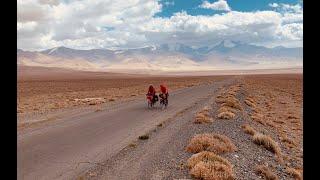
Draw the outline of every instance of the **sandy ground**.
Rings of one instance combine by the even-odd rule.
[[[193,153],[186,152],[185,148],[192,137],[197,134],[208,133],[216,133],[228,136],[239,150],[221,155],[231,162],[236,179],[263,179],[262,175],[256,173],[255,169],[256,165],[265,165],[281,179],[294,179],[286,170],[292,168],[302,175],[303,157],[302,78],[302,74],[242,75],[235,76],[199,77],[143,77],[127,75],[123,77],[113,76],[117,81],[113,84],[111,80],[103,76],[95,74],[86,79],[35,79],[33,75],[28,78],[18,81],[19,104],[18,125],[18,179],[188,179],[192,179],[185,162]],[[144,90],[147,83],[161,83],[165,78],[173,91],[169,101],[169,108],[164,110],[156,108],[152,110],[146,108]],[[240,102],[242,110],[231,120],[224,120],[217,117],[220,104],[216,102],[217,97],[233,86],[241,87],[235,96]],[[281,150],[281,161],[271,152],[253,142],[251,135],[246,134],[240,126],[247,123],[258,132],[268,135],[278,144]],[[209,116],[214,119],[212,124],[194,124],[195,114],[205,107],[210,107]],[[61,102],[66,98],[70,100],[69,104],[59,105],[51,109],[46,104]],[[249,98],[253,99],[255,103],[254,108],[245,102]],[[90,99],[86,101],[77,101],[69,99],[84,99],[90,97],[105,99]],[[148,140],[137,140],[139,135],[148,135]],[[261,119],[255,120],[252,115],[256,111]],[[94,105],[89,105],[94,101]]]
[[[302,75],[270,75],[266,76],[259,75],[261,76],[249,76],[244,79],[245,85],[245,89],[256,101],[266,122],[269,122],[265,125],[258,123],[254,123],[256,128],[272,130],[271,136],[280,143],[284,158],[285,158],[285,165],[288,167],[302,170],[303,164],[303,95],[302,97],[303,89],[303,82]]]
[[[129,102],[115,103],[114,106],[107,106],[99,111],[78,114],[62,118],[49,124],[42,124],[36,127],[21,129],[18,132],[18,179],[69,179],[91,166],[103,160],[110,158],[131,142],[137,139],[137,137],[146,133],[154,128],[158,124],[172,117],[187,108],[192,107],[194,103],[198,101],[202,98],[208,98],[212,93],[212,89],[217,85],[213,84],[196,86],[176,91],[171,93],[169,103],[169,108],[164,110],[157,108],[151,110],[147,109],[146,102],[144,98],[134,100]],[[223,82],[228,83],[232,80],[227,78]]]
[[[62,109],[83,106],[94,105],[127,99],[131,99],[134,97],[145,94],[148,85],[152,84],[157,87],[162,83],[168,84],[170,91],[212,82],[216,80],[224,79],[227,73],[233,75],[240,74],[247,74],[258,73],[262,74],[269,73],[286,73],[290,72],[297,73],[301,72],[301,69],[260,70],[217,71],[213,72],[201,72],[192,72],[168,73],[164,75],[152,75],[128,74],[101,72],[94,72],[76,71],[57,68],[18,66],[17,93],[17,110],[19,118],[23,120],[25,116],[31,116],[34,114],[45,114]]]
[[[214,93],[210,96],[194,104],[192,108],[185,109],[183,112],[179,113],[169,121],[158,126],[150,134],[148,140],[139,140],[132,143],[113,157],[95,166],[89,170],[79,175],[79,178],[88,179],[192,179],[185,165],[187,160],[192,154],[184,151],[189,141],[194,135],[204,133],[216,133],[225,135],[231,139],[238,149],[236,152],[230,153],[223,156],[233,164],[236,179],[263,179],[262,175],[256,173],[255,167],[259,165],[265,165],[281,179],[295,179],[287,172],[287,168],[295,168],[301,175],[303,169],[302,150],[302,75],[260,75],[254,76],[237,77],[233,83],[215,86],[212,90]],[[234,120],[222,120],[217,118],[217,110],[219,106],[214,100],[218,94],[232,85],[241,85],[241,89],[236,96],[240,101],[243,108],[242,112],[238,114]],[[251,136],[244,133],[241,127],[244,124],[249,124],[258,131],[263,133],[273,138],[280,146],[285,161],[280,162],[273,153],[260,146],[253,143]],[[249,106],[244,103],[245,99],[250,96],[255,99],[259,108],[263,109],[261,113],[270,113],[272,118],[267,117],[263,120],[269,124],[262,124],[251,119],[249,115],[252,111]],[[204,106],[211,107],[210,116],[214,118],[213,124],[193,124],[195,113],[201,110]],[[281,140],[282,135],[284,130],[287,136],[295,142],[295,145],[289,147],[285,141]],[[266,102],[271,102],[275,101],[270,111],[264,106]],[[275,123],[274,127],[269,125],[276,121],[281,118],[284,122],[279,125]],[[288,118],[287,114],[296,116],[295,123],[292,124],[292,119]],[[270,93],[275,100],[269,98]],[[284,100],[287,105],[283,106]]]
[[[32,69],[28,67],[21,68],[18,72],[18,79],[17,86],[18,90],[17,101],[17,110],[19,118],[22,119],[33,114],[44,114],[61,109],[82,106],[94,105],[127,99],[146,94],[149,84],[153,84],[157,89],[161,83],[165,83],[169,87],[169,91],[173,91],[178,89],[210,83],[216,80],[223,79],[223,76],[216,77],[208,76],[201,76],[195,77],[185,76],[177,77],[171,76],[167,77],[163,77],[147,75],[142,76],[140,75],[118,74],[110,73],[84,72],[77,71],[73,72],[68,70],[47,68],[49,69],[37,67],[39,68]]]

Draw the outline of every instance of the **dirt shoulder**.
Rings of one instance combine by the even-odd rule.
[[[18,119],[17,123],[19,129],[37,127],[74,116],[116,107],[122,106],[128,102],[137,101],[145,98],[146,89],[149,84],[153,84],[156,88],[162,83],[166,83],[171,93],[176,91],[185,89],[189,87],[195,87],[230,78],[230,76],[210,76],[188,77],[160,77],[152,76],[148,77],[123,75],[121,76],[118,74],[110,76],[103,76],[98,73],[100,76],[87,75],[85,79],[73,79],[65,80],[57,79],[28,79],[18,81]],[[85,71],[80,73],[82,73],[80,77],[84,76]]]
[[[187,165],[188,159],[194,155],[185,149],[192,138],[199,134],[212,133],[227,136],[237,149],[233,152],[225,152],[218,155],[232,164],[233,176],[237,179],[261,179],[269,176],[278,179],[300,179],[303,171],[302,151],[302,82],[301,75],[262,75],[260,76],[239,76],[233,84],[221,84],[212,90],[212,95],[197,102],[190,109],[186,109],[165,123],[158,125],[153,131],[148,134],[148,139],[134,141],[119,153],[107,161],[97,164],[91,169],[80,174],[77,178],[92,179],[192,179],[191,170]],[[206,115],[213,122],[200,124],[194,123],[198,112],[208,111]],[[235,110],[237,106],[230,108],[222,97],[230,97],[230,94],[240,105],[239,110]],[[257,144],[257,136],[269,137],[272,148],[267,148],[262,139],[261,145]],[[234,116],[224,119],[220,116],[223,111],[234,112]],[[244,131],[243,125],[248,125],[254,129],[254,136]],[[248,100],[252,101],[251,105]]]
[[[168,85],[170,93],[175,90],[211,83],[217,80],[220,80],[226,78],[223,76],[210,76],[188,77],[160,77],[150,76],[142,77],[140,76],[136,77],[115,75],[110,77],[106,75],[104,76],[100,76],[95,76],[90,78],[74,79],[70,78],[73,76],[66,76],[64,80],[58,79],[43,79],[39,80],[33,79],[18,79],[17,86],[18,90],[17,99],[17,108],[18,116],[21,117],[36,114],[44,114],[61,109],[85,106],[93,106],[104,103],[110,103],[127,99],[131,99],[135,97],[144,95],[149,84],[153,84],[157,89],[162,82]]]
[[[91,179],[171,179],[188,177],[188,173],[184,167],[185,161],[189,154],[184,152],[185,145],[189,138],[198,132],[201,132],[201,129],[193,124],[193,118],[195,113],[205,105],[209,103],[209,99],[221,88],[224,86],[229,86],[229,83],[221,83],[217,82],[212,90],[212,94],[192,104],[187,108],[179,112],[177,112],[175,116],[162,123],[157,125],[153,130],[147,134],[148,138],[147,140],[138,140],[134,141],[116,155],[104,162],[97,164],[96,166],[80,175],[78,178]],[[207,128],[204,125],[203,128]]]
[[[50,125],[44,124],[35,128],[25,129],[24,133],[19,130],[18,139],[18,161],[19,169],[18,178],[33,179],[37,178],[44,179],[69,179],[80,172],[113,156],[139,137],[144,134],[153,130],[158,124],[170,119],[177,114],[183,113],[185,109],[192,108],[194,103],[202,99],[206,99],[212,95],[212,88],[216,87],[216,84],[221,82],[216,82],[212,84],[203,85],[186,88],[170,93],[169,104],[168,108],[162,110],[158,105],[152,109],[147,109],[145,98],[136,101],[120,103],[116,101],[114,105],[100,110],[87,113],[80,112],[78,115],[75,111],[74,116],[51,121]],[[223,83],[230,83],[233,79],[225,79]]]

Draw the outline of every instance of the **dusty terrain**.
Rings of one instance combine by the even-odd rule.
[[[149,84],[153,84],[157,88],[159,88],[160,83],[166,83],[170,91],[174,90],[213,82],[215,80],[222,79],[223,77],[202,76],[196,77],[176,77],[172,76],[164,77],[165,76],[160,77],[148,75],[137,75],[108,73],[88,72],[74,71],[51,68],[31,68],[25,67],[19,69],[17,86],[18,90],[18,102],[17,111],[19,115],[31,113],[46,113],[49,111],[83,105],[94,105],[107,102],[111,102],[134,97],[145,94]]]
[[[95,166],[78,177],[82,179],[190,179],[196,175],[197,169],[189,169],[187,163],[192,154],[188,149],[190,145],[200,149],[201,140],[195,144],[188,144],[193,137],[200,134],[212,133],[225,136],[235,145],[236,150],[228,152],[225,144],[212,145],[211,151],[216,146],[220,151],[215,151],[232,164],[233,178],[238,179],[302,179],[303,166],[302,153],[302,75],[255,75],[253,76],[240,76],[230,83],[217,83],[211,96],[196,103],[190,108],[178,114],[171,120],[156,127],[149,135],[149,140],[140,140],[133,142],[120,152],[111,158]],[[224,119],[217,117],[222,108],[219,97],[225,93],[234,95],[240,104],[239,110],[235,110],[237,106],[229,109],[235,112],[234,117]],[[257,144],[256,137],[243,130],[244,125],[250,126],[256,134],[260,134],[268,138],[261,140],[261,145]],[[212,122],[199,123],[197,119],[199,112],[207,111],[206,115]],[[210,151],[208,140],[203,139],[203,148]],[[256,120],[252,114],[254,112],[261,114],[261,120]],[[253,103],[249,106],[245,101],[251,98]],[[221,179],[226,177],[215,175],[213,179]],[[205,179],[212,179],[208,176],[199,176]],[[205,175],[205,169],[202,169],[200,174]]]
[[[269,135],[279,143],[281,149],[285,167],[289,168],[293,168],[300,172],[302,171],[303,161],[303,95],[302,97],[303,89],[302,75],[266,75],[264,76],[249,76],[244,78],[245,85],[245,89],[248,93],[255,101],[262,117],[263,121],[257,123],[255,122],[251,125],[257,129],[270,131]]]
[[[19,126],[18,131],[18,179],[53,179],[190,179],[194,178],[215,179],[302,179],[303,168],[303,158],[302,79],[302,74],[275,74],[269,75],[210,76],[196,77],[159,77],[145,78],[129,75],[125,78],[116,78],[116,84],[107,78],[93,79],[54,80],[46,81],[32,79],[18,81],[20,108],[24,107],[24,112],[19,114],[18,119],[36,119],[45,115],[51,115],[50,123],[33,126]],[[156,84],[161,82],[165,79],[171,90],[168,109],[161,110],[157,107],[153,109],[147,109],[144,98],[145,84],[151,83]],[[57,103],[66,99],[73,99],[51,110],[45,105],[50,102]],[[83,99],[102,96],[104,100],[96,99],[91,99],[84,101],[74,99]],[[65,109],[64,113],[54,114],[60,109]],[[40,110],[33,110],[36,106]],[[29,104],[24,102],[37,102]],[[46,99],[51,96],[51,101]],[[67,108],[74,105],[73,109]],[[34,112],[33,116],[27,115]],[[94,105],[89,105],[94,101]]]
[[[65,116],[58,120],[53,121],[49,124],[45,124],[31,128],[19,129],[18,134],[18,175],[19,179],[69,179],[89,167],[99,162],[111,157],[140,136],[150,131],[159,124],[173,117],[187,108],[192,108],[193,104],[201,99],[206,98],[212,94],[212,89],[220,82],[215,83],[191,87],[183,89],[170,93],[169,108],[161,110],[158,105],[153,109],[148,109],[144,98],[126,102],[116,102],[110,106],[101,106],[101,111],[91,111],[84,113],[82,109],[76,113],[69,116]],[[226,78],[223,83],[230,83],[231,79]]]

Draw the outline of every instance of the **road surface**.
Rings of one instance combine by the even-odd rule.
[[[143,97],[134,101],[115,105],[115,107],[97,112],[93,112],[71,117],[53,125],[22,133],[18,133],[17,148],[17,163],[18,179],[72,179],[85,170],[93,166],[97,163],[107,159],[114,155],[138,137],[153,129],[158,124],[172,117],[180,111],[189,107],[195,102],[212,94],[212,87],[219,85],[229,83],[233,79],[228,79],[221,82],[216,82],[212,84],[192,87],[176,91],[170,94],[169,101],[169,108],[162,110],[158,108],[151,109],[147,109],[145,98]]]

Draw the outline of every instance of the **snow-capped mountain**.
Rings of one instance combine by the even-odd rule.
[[[164,44],[156,46],[149,46],[131,49],[117,49],[119,50],[103,49],[79,50],[63,47],[58,47],[42,51],[36,52],[25,51],[17,49],[18,64],[30,66],[62,67],[81,70],[85,70],[104,71],[121,69],[122,70],[130,69],[153,70],[171,71],[186,70],[204,70],[219,69],[263,68],[278,67],[302,66],[303,52],[302,48],[290,48],[282,47],[268,48],[261,46],[252,45],[239,42],[225,40],[214,46],[205,46],[196,48],[181,44]]]
[[[79,50],[63,47],[57,47],[55,48],[54,48],[42,51],[39,53],[43,54],[56,57],[63,58],[71,59],[78,58],[86,59],[90,61],[95,61],[99,60],[104,59],[107,57],[111,59],[112,57],[113,59],[115,55],[114,51],[106,49],[99,49],[83,50]]]

